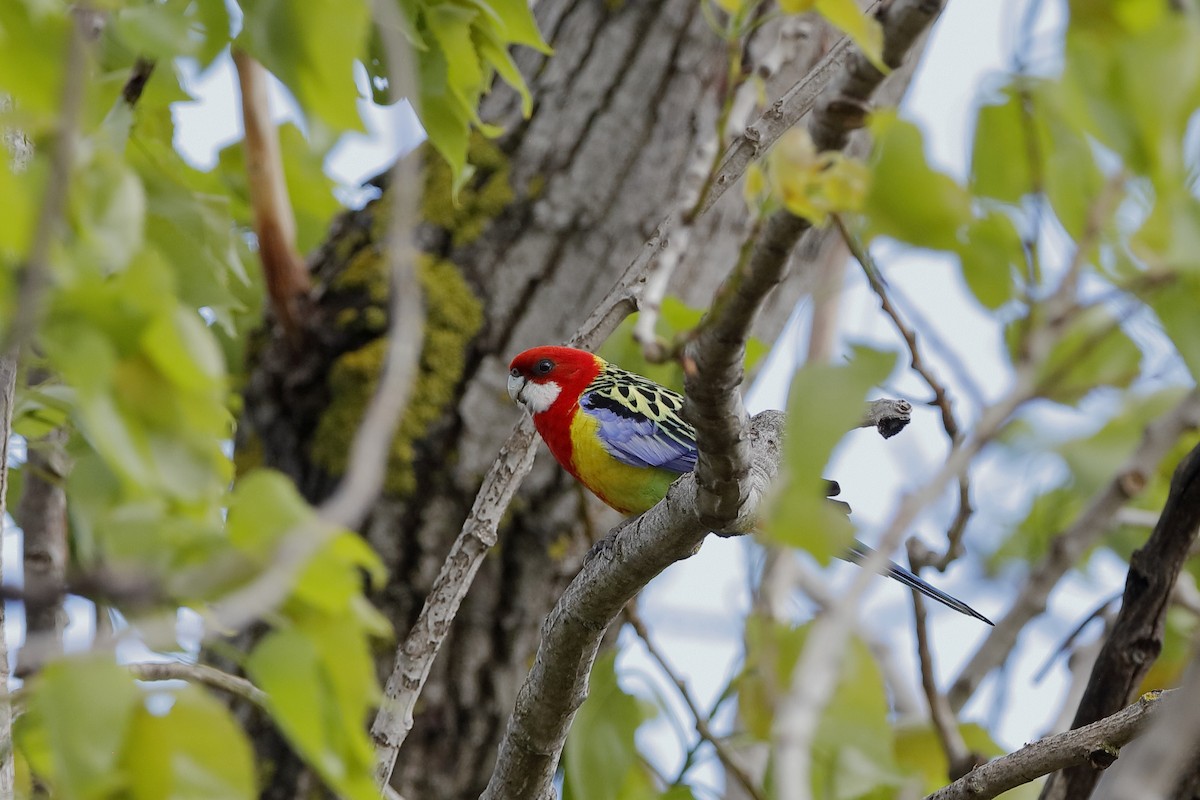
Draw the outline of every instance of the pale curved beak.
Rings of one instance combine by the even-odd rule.
[[[508,394],[513,401],[519,404],[523,402],[520,394],[526,384],[526,378],[516,375],[510,373],[507,379],[507,390]]]

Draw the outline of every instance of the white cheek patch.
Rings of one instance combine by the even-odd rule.
[[[527,381],[521,390],[518,399],[528,410],[532,414],[538,414],[547,411],[554,403],[561,392],[561,387],[558,383],[551,381],[543,383],[535,383],[531,381]]]

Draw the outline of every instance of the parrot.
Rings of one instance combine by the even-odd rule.
[[[694,428],[681,417],[684,396],[649,379],[616,366],[588,351],[562,346],[538,346],[519,353],[510,363],[507,387],[509,397],[531,415],[537,431],[558,463],[572,476],[607,505],[626,516],[639,515],[661,501],[676,478],[696,468],[697,452]],[[961,613],[992,625],[991,621],[965,603],[935,587],[891,561],[886,568],[887,576]],[[842,559],[861,563],[872,550],[856,540]],[[838,494],[837,484],[830,480],[827,495]]]

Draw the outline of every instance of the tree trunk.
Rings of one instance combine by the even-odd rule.
[[[680,183],[696,153],[711,153],[726,60],[725,45],[709,27],[696,0],[612,3],[605,0],[541,0],[535,9],[555,56],[523,52],[517,58],[535,99],[532,117],[521,119],[519,97],[500,88],[484,102],[482,117],[505,126],[504,136],[471,145],[476,174],[453,205],[445,167],[429,156],[420,246],[427,255],[419,266],[428,314],[420,377],[393,450],[387,489],[362,530],[389,567],[390,581],[377,598],[402,638],[412,623],[475,495],[479,482],[519,414],[504,392],[507,359],[526,347],[565,340],[627,267],[658,223],[676,206]],[[418,704],[415,727],[401,751],[392,784],[409,800],[476,798],[488,780],[500,735],[537,642],[539,626],[588,546],[590,533],[615,521],[543,454],[510,511],[496,548],[476,577]],[[326,243],[310,260],[315,284],[302,347],[290,345],[277,329],[261,337],[250,358],[238,444],[239,469],[261,462],[289,473],[310,501],[322,500],[335,483],[381,356],[387,292],[376,244],[384,199],[338,219]],[[734,260],[747,223],[741,192],[733,189],[698,223],[671,290],[691,305],[705,305]],[[313,784],[278,737],[260,722],[254,725],[261,763],[270,766],[264,797],[295,798]],[[809,52],[796,62],[806,71],[830,38],[817,23],[806,22],[784,37],[767,25],[762,49],[776,57],[784,46]],[[759,323],[759,335],[770,340],[779,331],[801,290],[794,281],[784,285]],[[392,669],[390,645],[381,654],[381,676]]]

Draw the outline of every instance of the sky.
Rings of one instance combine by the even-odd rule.
[[[1052,69],[1057,59],[1054,31],[1064,23],[1061,3],[1048,0],[952,0],[936,27],[901,113],[923,126],[931,163],[961,179],[967,173],[974,109],[1016,64],[1015,53],[1025,53],[1035,69]],[[697,555],[667,570],[643,594],[642,607],[656,640],[705,706],[711,704],[739,663],[741,634],[759,549],[745,540],[710,537]],[[1007,678],[1009,690],[1001,713],[995,718],[996,685],[991,680],[965,709],[964,718],[994,721],[999,743],[1009,750],[1046,732],[1058,712],[1067,677],[1061,659],[1039,683],[1032,677],[1082,614],[1122,587],[1125,568],[1115,557],[1093,559],[1086,574],[1070,575],[1052,598],[1051,613],[1028,627]],[[903,306],[933,325],[941,342],[953,342],[959,362],[967,364],[986,399],[1002,393],[1009,375],[997,325],[971,301],[950,262],[925,252],[913,254],[885,244],[873,250]],[[863,538],[872,541],[902,494],[939,466],[948,446],[935,412],[919,404],[906,432],[886,442],[871,430],[852,433],[837,452],[826,473],[841,484]],[[176,105],[177,146],[198,168],[212,169],[218,149],[241,137],[234,76],[229,58],[222,58],[202,74],[185,66],[183,75],[196,101]],[[349,134],[330,156],[326,170],[342,185],[341,198],[354,203],[359,182],[387,167],[401,147],[416,141],[420,130],[407,107],[382,109],[360,100],[367,134]],[[897,664],[917,682],[909,594],[898,584],[879,578],[859,614],[874,634],[890,643]],[[803,351],[808,309],[803,304],[794,314],[746,401],[752,411],[784,407],[790,374]],[[842,302],[841,326],[845,339],[897,350],[903,349],[864,282],[851,267]],[[960,669],[987,631],[983,624],[940,607],[930,608],[930,625],[942,686]],[[1015,590],[1016,575],[984,580],[977,562],[969,558],[930,580],[995,619],[1003,614]],[[985,458],[974,479],[977,496],[1003,484],[997,494],[977,497],[981,509],[1015,512],[1054,471],[1053,463],[1014,485],[1003,464]],[[646,696],[649,684],[670,701],[675,717],[687,721],[689,712],[628,630],[619,664],[626,689]],[[666,773],[672,774],[682,756],[674,726],[664,717],[644,727],[640,735]],[[914,531],[935,547],[954,506],[948,494]],[[19,536],[8,535],[3,542],[7,581],[19,582]],[[921,399],[929,393],[913,376],[902,376],[888,387],[889,393]],[[987,553],[987,521],[977,518],[967,534],[967,549]],[[275,86],[271,98],[278,120],[297,119],[287,94]],[[69,640],[84,643],[90,634],[90,614],[73,613]],[[968,394],[956,393],[956,409],[969,421],[980,410]],[[854,567],[838,564],[827,571],[834,587],[846,585]],[[931,360],[953,387],[953,371],[932,347]],[[807,619],[813,610],[798,596],[794,608],[796,621]],[[713,768],[694,773],[711,785],[721,785]],[[1050,235],[1045,249],[1051,261],[1060,245]],[[10,647],[20,641],[19,625],[9,625]],[[1025,27],[1026,9],[1036,3],[1033,28]],[[1078,424],[1068,415],[1059,420],[1064,427]]]

